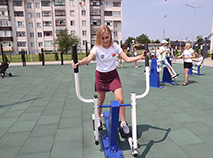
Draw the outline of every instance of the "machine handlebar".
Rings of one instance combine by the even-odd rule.
[[[78,59],[77,50],[77,45],[73,44],[75,45],[72,45],[72,57],[75,64],[78,63]],[[78,66],[74,69],[74,73],[78,73],[79,72],[78,67]]]
[[[147,55],[148,51],[148,43],[145,43],[145,66],[149,66],[149,59]]]

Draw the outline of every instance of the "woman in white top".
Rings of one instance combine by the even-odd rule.
[[[193,48],[192,50],[191,45],[192,44],[188,43],[185,45],[185,49],[183,53],[179,56],[176,58],[180,58],[183,57],[184,59],[184,67],[185,73],[184,71],[185,75],[185,82],[181,85],[186,86],[188,84],[188,80],[189,76],[188,73],[192,66],[192,61],[194,57],[195,59],[195,54]]]
[[[120,104],[124,104],[122,87],[121,82],[118,73],[116,69],[116,54],[120,57],[126,62],[131,63],[129,62],[134,62],[143,58],[144,58],[144,54],[134,57],[128,57],[123,51],[120,46],[115,43],[113,43],[111,31],[108,26],[102,25],[98,28],[96,38],[96,43],[95,45],[90,52],[89,56],[85,58],[76,64],[73,61],[72,64],[73,68],[76,68],[77,65],[80,66],[88,64],[95,56],[97,61],[95,76],[95,91],[97,91],[97,93],[99,101],[99,105],[103,105],[105,98],[105,93],[111,91],[114,93],[115,99],[119,101]],[[120,128],[121,136],[124,137],[129,137],[130,135],[130,131],[127,123],[125,120],[125,107],[120,107],[120,113],[121,119]],[[103,129],[102,128],[101,117],[101,113],[102,109],[100,107],[98,112],[99,124],[99,130]]]

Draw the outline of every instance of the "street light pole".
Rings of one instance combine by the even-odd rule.
[[[204,5],[202,5],[195,7],[191,5],[188,4],[184,4],[187,6],[194,9],[194,13],[193,22],[193,27],[192,40],[192,48],[193,46],[194,37],[195,25],[195,17],[196,9],[201,7]]]

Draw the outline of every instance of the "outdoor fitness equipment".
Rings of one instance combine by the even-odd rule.
[[[160,86],[160,76],[159,72],[161,71],[160,64],[159,65],[158,60],[157,58],[153,58],[151,61],[150,76],[150,87],[158,88],[162,88],[164,87]],[[167,68],[165,67],[164,66],[162,80],[161,82],[166,83],[173,84],[176,83],[171,80],[171,76]],[[171,62],[170,57],[166,57],[166,59],[170,68],[174,75],[174,76],[178,76],[174,70],[171,65]]]
[[[110,108],[110,113],[109,111],[105,111],[103,115],[105,119],[106,130],[106,134],[101,135],[105,156],[105,158],[122,158],[124,157],[119,145],[117,138],[118,134],[119,114],[119,110],[120,106],[129,106],[131,107],[132,127],[132,137],[128,137],[128,141],[131,149],[132,155],[136,157],[138,155],[137,146],[137,134],[136,113],[136,99],[140,99],[144,97],[148,94],[150,88],[149,79],[149,60],[145,52],[146,57],[145,61],[146,71],[146,89],[144,93],[140,95],[136,95],[135,91],[131,93],[131,104],[121,104],[120,105],[118,101],[111,101],[111,105],[103,105],[99,106],[98,103],[98,99],[97,95],[94,95],[93,99],[86,99],[81,96],[80,92],[78,66],[74,69],[75,84],[76,94],[79,99],[83,102],[88,103],[93,103],[93,106],[94,112],[92,115],[94,134],[94,142],[97,146],[99,143],[98,120],[98,108]],[[73,60],[75,64],[78,63],[77,54],[77,46],[73,44],[72,48]],[[148,46],[146,43],[146,50],[148,50]]]

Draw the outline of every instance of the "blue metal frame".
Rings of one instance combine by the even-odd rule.
[[[157,58],[153,58],[151,61],[150,76],[150,87],[159,88],[161,89],[162,88],[164,87],[160,86],[160,78],[159,80],[160,75],[158,71],[157,73]]]
[[[111,101],[111,105],[105,105],[99,106],[100,108],[103,107],[110,107],[110,112],[105,110],[104,115],[106,127],[106,134],[104,134],[102,135],[102,139],[105,156],[105,158],[124,158],[123,154],[121,150],[117,139],[118,135],[118,130],[119,114],[120,106],[129,106],[132,104],[119,104],[119,101]]]
[[[171,80],[171,76],[167,68],[165,66],[164,68],[162,80],[161,82],[170,84],[174,84],[176,83]],[[170,58],[171,57],[166,57],[166,59],[171,66],[172,66],[172,64]]]
[[[192,72],[193,68],[193,64],[192,67],[189,71],[188,73],[189,75],[193,75],[197,76],[200,75],[200,66],[197,67],[197,73],[194,73]]]

